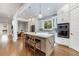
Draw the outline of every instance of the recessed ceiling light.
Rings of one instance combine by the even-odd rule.
[[[47,10],[50,10],[50,8],[47,8]]]

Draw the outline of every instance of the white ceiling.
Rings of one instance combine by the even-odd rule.
[[[13,16],[16,12],[21,6],[23,4],[17,3],[0,3],[0,22],[5,22],[9,20],[10,18],[11,20]]]
[[[49,16],[56,13],[58,9],[62,7],[65,3],[42,3],[41,6],[41,12],[43,16],[44,17]],[[17,16],[20,17],[25,18],[34,17],[38,17],[38,15],[40,11],[40,3],[33,3],[29,6],[32,8],[29,8],[29,7],[23,11],[24,12]],[[50,10],[48,10],[49,7]]]
[[[13,15],[17,12],[18,9],[19,11],[19,7],[20,9],[23,5],[23,3],[0,3],[0,22],[7,21],[10,19],[12,19]],[[64,3],[42,3],[41,6],[41,12],[43,15],[43,17],[51,15],[56,13],[58,9],[64,5]],[[22,13],[17,15],[17,16],[21,18],[26,18],[24,19],[31,17],[32,16],[33,17],[37,17],[40,11],[40,3],[31,3],[30,6],[31,7],[29,11],[29,7],[24,9]],[[25,6],[26,4],[25,8],[26,7],[28,6],[26,5],[30,3],[26,3]],[[46,10],[49,8],[50,8],[50,10]]]
[[[20,3],[0,3],[0,14],[4,14],[9,16],[13,16],[17,10],[18,10],[21,5]]]

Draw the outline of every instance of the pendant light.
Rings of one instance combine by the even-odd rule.
[[[32,21],[32,17],[31,10],[31,5],[29,8],[29,17],[30,21]]]
[[[40,4],[40,10],[38,16],[38,18],[42,18],[43,16],[41,12],[41,2]]]

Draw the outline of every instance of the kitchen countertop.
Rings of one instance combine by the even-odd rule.
[[[45,38],[49,38],[49,37],[53,36],[53,34],[43,33],[36,32],[38,33],[32,32],[27,32],[24,34],[27,34],[37,36]]]

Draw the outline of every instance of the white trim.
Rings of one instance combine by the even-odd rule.
[[[28,22],[30,21],[27,19],[21,18],[17,18],[17,21]]]
[[[18,17],[16,16],[22,13],[22,12],[30,6],[30,2],[26,7],[26,4],[25,4],[20,8],[19,9],[15,14],[13,17]]]

